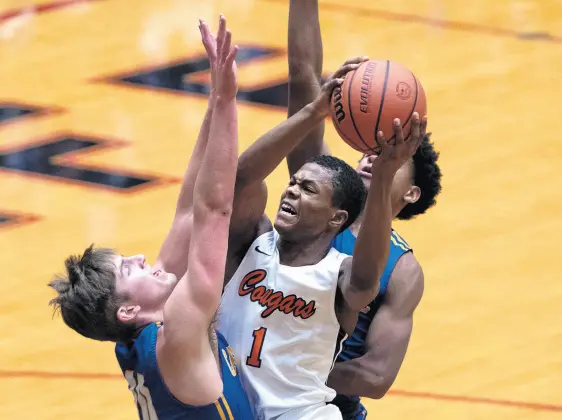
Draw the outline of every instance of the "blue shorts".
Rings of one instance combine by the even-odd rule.
[[[366,420],[367,416],[367,411],[365,407],[361,404],[360,405],[360,410],[356,415],[354,419],[355,420]]]

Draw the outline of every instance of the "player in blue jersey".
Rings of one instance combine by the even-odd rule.
[[[230,220],[232,211],[238,152],[236,97],[237,87],[235,58],[238,47],[231,47],[231,34],[226,29],[225,19],[221,16],[217,38],[212,37],[205,22],[199,22],[202,39],[211,63],[212,86],[208,109],[180,193],[175,219],[155,265],[150,267],[143,256],[121,257],[110,250],[90,247],[79,257],[69,257],[66,261],[66,276],[57,278],[49,284],[59,293],[50,303],[59,309],[66,324],[82,335],[97,340],[116,342],[116,356],[134,397],[141,420],[169,419],[196,420],[253,419],[247,397],[241,385],[233,355],[224,337],[213,328],[215,314],[219,305],[223,286]]]
[[[408,245],[396,232],[392,232],[389,257],[383,275],[380,280],[380,289],[378,297],[360,313],[355,331],[347,340],[328,381],[328,385],[337,391],[338,395],[333,402],[340,408],[344,419],[364,419],[367,411],[360,405],[360,397],[381,398],[388,390],[396,378],[405,355],[412,330],[414,311],[421,299],[424,285],[423,271]],[[290,0],[288,44],[289,68],[289,116],[293,115],[317,96],[320,89],[323,55],[317,0]],[[393,216],[399,219],[406,220],[423,213],[435,203],[435,199],[441,188],[441,174],[437,161],[438,156],[427,136],[413,157],[396,174],[391,191]],[[287,161],[291,176],[305,162],[313,156],[330,153],[323,140],[324,128],[324,122],[309,133],[306,139],[289,154]],[[340,252],[352,254],[362,219],[361,215],[352,226],[335,238],[332,244]],[[370,172],[375,156],[363,156],[356,169],[368,188],[371,179]],[[341,69],[352,70],[367,58],[358,58],[347,62]]]

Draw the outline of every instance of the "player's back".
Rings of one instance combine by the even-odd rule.
[[[218,355],[223,384],[223,393],[215,403],[203,406],[192,406],[182,403],[171,395],[160,374],[156,359],[156,344],[160,323],[152,323],[143,328],[135,340],[127,344],[119,343],[115,346],[116,355],[124,375],[133,394],[138,411],[140,420],[173,420],[177,419],[188,420],[202,419],[211,420],[240,419],[244,420],[253,418],[247,397],[241,385],[232,353],[224,337],[217,332]]]
[[[389,255],[386,266],[380,281],[379,295],[365,308],[358,314],[358,321],[352,335],[344,342],[342,351],[337,358],[337,362],[345,361],[357,358],[363,356],[366,351],[366,341],[370,326],[377,312],[384,300],[389,281],[394,268],[400,257],[411,250],[405,240],[393,230],[391,236]],[[344,415],[344,418],[351,418],[359,408],[360,396],[351,396],[337,395],[332,403],[338,406]],[[332,246],[339,251],[348,255],[352,255],[356,242],[356,238],[351,231],[348,229],[332,240]]]
[[[288,267],[280,264],[277,246],[278,233],[270,231],[257,238],[251,246],[239,267],[224,291],[219,314],[219,329],[229,341],[240,365],[242,381],[257,418],[267,419],[315,405],[324,405],[333,399],[336,393],[325,384],[333,364],[335,353],[342,348],[338,340],[340,328],[335,312],[335,297],[340,266],[345,256],[333,249],[318,264],[301,267]]]

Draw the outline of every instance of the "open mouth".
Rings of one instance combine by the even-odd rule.
[[[366,178],[371,178],[372,176],[372,169],[370,165],[366,165],[362,167],[361,167],[358,172],[359,175]]]
[[[282,202],[280,208],[280,212],[293,216],[297,215],[297,211],[296,210],[291,204],[284,202]]]

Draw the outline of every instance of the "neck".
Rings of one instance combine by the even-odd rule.
[[[354,222],[349,228],[352,234],[356,237],[357,237],[362,224],[363,218],[363,213],[361,213]]]
[[[321,261],[327,254],[334,235],[326,233],[308,242],[300,241],[289,241],[280,236],[277,245],[280,257],[280,263],[283,265],[297,267],[299,266],[314,265]]]
[[[356,237],[357,237],[360,229],[363,222],[364,217],[364,213],[362,212],[357,218],[354,222],[349,228],[352,234]],[[396,211],[393,212],[393,221],[399,213],[399,212],[403,209],[401,208]]]

